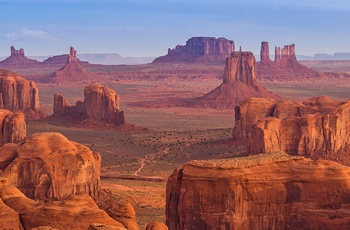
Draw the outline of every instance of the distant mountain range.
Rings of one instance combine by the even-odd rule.
[[[145,64],[150,63],[156,58],[154,57],[123,57],[120,55],[116,53],[112,54],[77,54],[77,57],[82,61],[86,61],[92,64],[114,65],[120,65],[124,64],[126,65]],[[52,57],[56,55],[52,55],[50,56],[28,56],[29,60],[30,59],[36,60],[41,62],[51,57]],[[0,57],[0,61],[1,61],[7,58],[8,57]]]
[[[312,56],[304,55],[296,55],[297,59],[300,60],[350,60],[350,53],[334,53],[333,55],[324,53],[319,53]],[[260,58],[260,55],[255,55],[256,58],[259,62]],[[271,56],[270,54],[270,59],[273,60],[274,60],[274,56]]]

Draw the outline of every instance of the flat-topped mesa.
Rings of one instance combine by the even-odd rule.
[[[54,94],[54,116],[57,117],[66,117],[64,116],[72,117],[79,120],[89,119],[101,121],[109,123],[114,123],[117,125],[121,125],[125,124],[125,116],[124,111],[120,111],[120,97],[115,91],[96,83],[89,85],[85,87],[84,92],[84,101],[77,101],[75,106],[70,105],[67,101],[62,95],[58,94]]]
[[[286,45],[282,48],[281,52],[282,56],[281,62],[284,63],[286,63],[297,62],[295,50],[295,45],[293,44],[291,45]]]
[[[40,103],[38,89],[35,82],[27,80],[23,78],[19,75],[13,72],[6,70],[0,70],[0,109],[7,109],[11,111],[22,111],[30,118],[41,118],[47,116],[40,110]]]
[[[350,206],[349,198],[350,188],[349,180],[350,168],[335,162],[320,160],[316,161],[302,157],[289,156],[281,152],[268,154],[262,154],[240,158],[209,160],[199,160],[191,161],[177,168],[169,178],[166,189],[166,224],[171,230],[199,229],[329,229],[348,229]]]
[[[250,140],[250,146],[248,152],[253,154],[263,152],[267,153],[281,150],[293,155],[302,155],[316,159],[320,158],[324,159],[333,160],[350,166],[350,146],[348,142],[350,138],[350,101],[344,102],[333,100],[324,96],[314,97],[301,103],[288,101],[279,101],[256,98],[252,98],[242,103],[236,107],[236,123],[233,134],[235,139],[245,140]]]
[[[256,63],[255,58],[252,52],[247,52],[237,51],[231,53],[230,57],[227,57],[224,71],[223,82],[221,85],[203,96],[196,99],[191,106],[198,107],[209,107],[219,109],[232,109],[244,100],[253,97],[273,98],[279,100],[280,98],[265,89],[257,82],[256,75],[256,71],[255,67]]]
[[[186,43],[186,45],[178,45],[173,49],[168,49],[168,54],[164,56],[158,57],[152,63],[180,62],[208,63],[212,62],[215,63],[223,63],[226,57],[230,55],[235,49],[234,42],[225,38],[205,37],[191,37]]]

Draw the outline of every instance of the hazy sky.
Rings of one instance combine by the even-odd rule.
[[[172,0],[21,0],[0,0],[0,56],[9,56],[9,46],[14,45],[17,49],[24,48],[27,56],[68,53],[70,46],[74,46],[79,53],[118,53],[124,56],[157,56],[166,54],[168,48],[173,48],[178,44],[184,44],[190,37],[197,36],[224,37],[235,41],[236,47],[242,46],[242,50],[249,50],[259,54],[261,41],[269,41],[271,53],[274,46],[294,43],[298,54],[310,55],[318,53],[350,52],[350,0],[344,0]]]

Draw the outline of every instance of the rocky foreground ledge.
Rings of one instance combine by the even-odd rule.
[[[220,160],[191,161],[175,170],[168,180],[166,202],[166,223],[170,229],[302,229],[348,229],[350,220],[350,186],[349,182],[350,168],[341,164],[324,160],[316,161],[302,157],[289,156],[282,151],[269,154],[263,154],[240,158]]]

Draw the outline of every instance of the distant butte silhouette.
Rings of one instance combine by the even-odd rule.
[[[220,63],[224,64],[225,60],[235,49],[234,41],[229,40],[225,38],[205,37],[193,37],[188,40],[184,46],[178,45],[173,49],[168,49],[168,54],[164,56],[159,57],[154,60],[153,63]]]
[[[18,66],[23,66],[36,64],[40,63],[38,61],[30,59],[25,56],[24,49],[22,48],[18,50],[15,49],[14,46],[11,46],[10,49],[11,52],[9,57],[4,60],[0,62],[0,67],[4,68]]]

